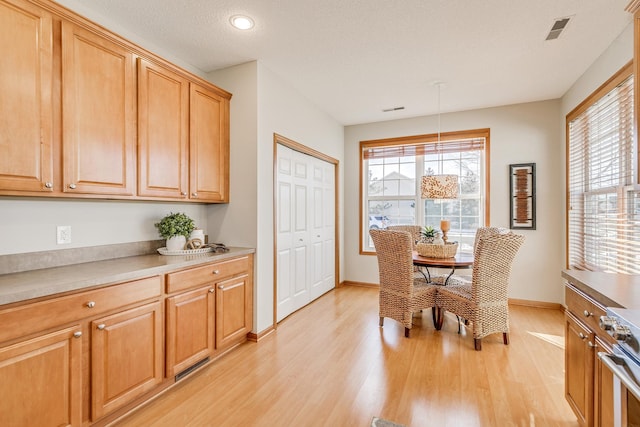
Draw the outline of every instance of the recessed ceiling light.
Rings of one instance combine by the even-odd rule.
[[[254,27],[254,22],[250,17],[242,15],[235,15],[230,18],[230,23],[236,28],[242,30],[248,30]]]

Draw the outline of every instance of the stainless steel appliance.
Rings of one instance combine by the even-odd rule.
[[[616,340],[617,344],[613,346],[613,353],[598,352],[598,357],[602,362],[613,374],[613,409],[614,427],[640,427],[640,310],[634,310],[618,308],[607,308],[606,315],[600,318],[600,326]]]

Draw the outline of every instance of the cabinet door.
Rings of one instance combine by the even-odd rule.
[[[155,302],[99,319],[91,322],[91,351],[92,417],[93,421],[122,406],[155,387],[163,378],[163,344],[162,311],[160,302]]]
[[[186,198],[188,194],[188,137],[189,81],[174,72],[138,57],[138,195],[156,197]]]
[[[132,53],[124,47],[85,29],[62,21],[62,54],[63,160],[64,192],[78,194],[94,194],[127,196],[135,194],[135,149],[136,145],[135,112],[135,66]]]
[[[216,348],[221,349],[245,339],[247,333],[252,329],[252,283],[248,275],[244,275],[239,277],[234,278],[218,283],[216,291]]]
[[[613,384],[613,373],[600,360],[596,355],[595,360],[595,367],[594,371],[595,375],[594,386],[594,426],[599,427],[606,427],[614,425]],[[597,352],[611,353],[610,347],[597,337],[595,341]]]
[[[0,64],[0,168],[0,190],[50,192],[53,187],[52,164],[52,18],[48,13],[25,1],[17,0],[0,0],[0,50],[2,57]]]
[[[166,313],[167,323],[166,362],[166,377],[172,377],[199,361],[210,355],[214,349],[214,342],[215,300],[214,293],[215,289],[210,285],[196,290],[187,292],[167,298]]]
[[[0,349],[0,422],[1,426],[80,426],[82,422],[82,395],[81,391],[82,369],[82,341],[80,337],[80,328],[78,325],[17,343]]]
[[[194,83],[190,83],[190,198],[201,201],[222,202],[228,202],[229,134],[229,100],[212,91]]]
[[[565,342],[565,392],[566,398],[576,415],[581,425],[591,426],[593,422],[593,395],[594,373],[594,361],[595,353],[593,347],[588,344],[594,342],[594,333],[568,312],[566,313]]]

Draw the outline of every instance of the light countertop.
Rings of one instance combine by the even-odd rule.
[[[160,275],[176,270],[249,254],[256,252],[253,248],[231,247],[228,253],[209,253],[194,255],[165,256],[156,254],[126,257],[29,271],[0,275],[0,305],[8,304],[38,298],[133,280],[156,275]]]
[[[562,275],[567,281],[606,307],[621,307],[631,309],[640,309],[640,275],[631,275],[573,270],[563,270]]]

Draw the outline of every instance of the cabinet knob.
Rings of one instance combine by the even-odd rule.
[[[216,275],[219,274],[219,270],[215,270],[211,273]]]
[[[73,335],[74,338],[80,338],[82,336],[82,332],[80,331],[76,331],[78,332],[74,332]]]
[[[213,288],[211,288],[207,291],[210,293],[214,293],[215,291],[215,289]]]
[[[587,345],[592,348],[597,348],[598,346],[599,345],[592,343],[594,342],[588,341]]]
[[[98,326],[97,324],[97,329],[100,330],[104,330],[106,326],[105,324],[99,324]]]
[[[591,313],[587,310],[583,310],[585,311],[583,313],[585,317],[589,317],[593,316],[593,313]]]
[[[197,192],[193,192],[192,195],[192,197],[197,197],[198,196]]]
[[[45,188],[53,188],[53,183],[51,182],[46,182],[45,184]]]
[[[70,186],[67,186],[71,189],[76,189],[76,184],[72,184],[74,183],[68,185]]]
[[[182,197],[183,196],[187,196],[187,192],[181,192]]]
[[[90,301],[86,303],[86,307],[91,308],[95,307],[96,303],[94,301]]]
[[[224,290],[224,286],[222,285],[218,285],[218,289],[223,290]]]
[[[586,337],[581,331],[578,335],[580,339],[584,340]]]

